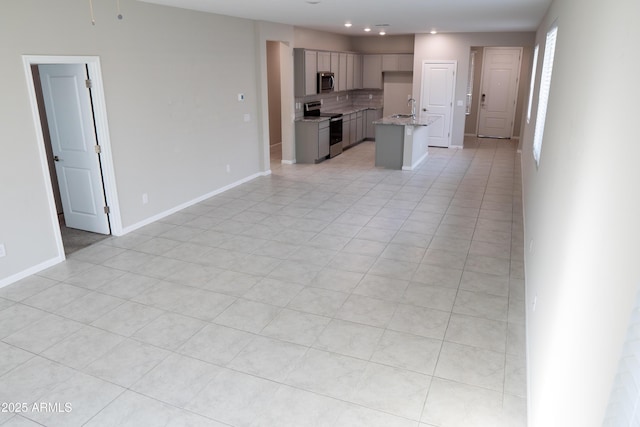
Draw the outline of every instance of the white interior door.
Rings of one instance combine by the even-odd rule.
[[[86,85],[87,73],[85,64],[49,64],[38,66],[40,74],[44,101],[58,181],[66,224],[69,227],[104,234],[110,234],[109,219],[105,211],[106,205],[99,156],[96,149],[97,144],[90,93]]]
[[[451,61],[449,62],[440,61],[438,62],[430,61],[423,62],[422,77],[420,116],[424,118],[428,118],[435,117],[439,119],[429,126],[429,146],[445,147],[449,147],[451,143],[451,136],[455,82],[456,63]]]
[[[484,53],[480,102],[478,135],[483,137],[506,138],[511,138],[513,130],[522,52],[522,48],[515,48],[489,47],[484,49]]]

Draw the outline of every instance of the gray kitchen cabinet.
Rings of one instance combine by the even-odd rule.
[[[349,126],[349,146],[353,145],[357,142],[356,137],[356,115],[357,114],[353,113],[348,115],[352,116],[351,117],[351,126]]]
[[[402,54],[398,55],[398,71],[406,71],[413,72],[414,66],[414,55],[412,54]]]
[[[370,109],[366,111],[366,139],[375,139],[375,125],[373,125],[373,121],[377,120],[382,118],[382,109]]]
[[[317,72],[324,72],[329,71],[334,73],[335,79],[335,92],[359,89],[383,89],[383,72],[398,71],[413,71],[413,54],[362,54],[340,52],[318,51],[296,48],[294,52],[295,80],[295,96],[299,97],[317,94]]]
[[[337,83],[337,91],[343,91],[347,90],[347,53],[339,53],[339,72],[336,77]]]
[[[382,72],[391,71],[413,71],[413,54],[386,54],[382,56]]]
[[[317,51],[314,51],[298,48],[294,49],[294,88],[295,96],[301,97],[304,96],[317,94]]]
[[[317,93],[317,59],[316,52],[312,51],[305,51],[305,95],[312,95]]]
[[[364,122],[364,111],[360,111],[355,114],[356,116],[356,120],[355,124],[356,134],[355,142],[359,142],[363,140],[364,138],[365,131]]]
[[[353,54],[347,54],[346,69],[346,90],[353,90],[354,88],[354,61],[355,55]]]
[[[363,89],[383,89],[382,60],[382,55],[363,55]]]
[[[317,71],[320,72],[326,72],[331,71],[331,52],[327,52],[319,51],[317,53]]]
[[[318,160],[320,161],[328,157],[330,153],[330,132],[329,123],[323,122],[317,127],[319,128],[318,141]]]
[[[329,119],[321,121],[297,121],[295,126],[296,148],[296,163],[317,163],[327,158],[330,151],[330,138]]]
[[[343,149],[348,147],[353,144],[353,140],[351,138],[351,131],[352,123],[350,114],[343,115],[342,139],[342,145]]]
[[[391,54],[386,54],[382,56],[382,71],[397,71],[398,66],[397,61],[397,55]]]
[[[353,83],[353,89],[363,89],[362,80],[362,55],[358,54],[354,54],[353,73],[354,78]]]
[[[332,52],[330,53],[331,63],[331,67],[330,69],[333,74],[334,72],[334,75],[336,79],[336,84],[339,73],[339,53],[337,52]],[[337,87],[334,89],[337,90]]]

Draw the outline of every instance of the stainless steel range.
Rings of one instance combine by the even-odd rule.
[[[321,101],[313,101],[304,104],[304,115],[314,117],[330,117],[330,152],[329,157],[332,158],[342,153],[342,141],[343,121],[342,114],[334,113],[323,113],[320,111],[321,107]]]

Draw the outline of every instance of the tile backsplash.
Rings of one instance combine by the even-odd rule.
[[[368,90],[363,89],[350,91],[336,92],[328,94],[322,94],[295,98],[295,104],[300,103],[301,108],[295,110],[296,119],[304,115],[303,109],[304,103],[321,99],[323,103],[322,110],[329,111],[346,108],[350,106],[367,107],[382,108],[383,104],[383,95],[384,91],[379,89],[374,89]]]

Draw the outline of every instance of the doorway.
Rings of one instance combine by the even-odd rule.
[[[288,43],[280,41],[272,41],[266,40],[266,49],[267,91],[267,105],[270,163],[271,169],[278,167],[282,164],[294,164],[294,122],[293,73],[293,51]]]
[[[492,138],[512,138],[514,128],[520,71],[523,49],[519,47],[488,47],[484,49],[478,119],[478,136]]]
[[[98,57],[58,57],[24,56],[23,60],[29,84],[29,90],[44,176],[51,189],[48,195],[54,234],[57,239],[60,258],[105,238],[111,234],[121,234],[121,225],[115,189],[109,137],[106,125],[106,110]]]
[[[281,74],[280,47],[281,43],[274,41],[267,41],[267,57],[268,109],[269,131],[269,138],[270,160],[275,163],[280,163],[282,159],[282,125]]]

